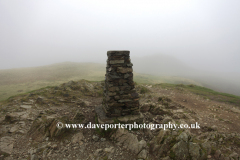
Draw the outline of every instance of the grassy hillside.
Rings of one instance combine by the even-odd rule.
[[[70,77],[71,79],[78,78],[83,78],[85,77],[89,79],[98,79],[100,80],[104,74],[104,68],[105,66],[101,64],[91,63],[79,63],[69,62],[65,62],[63,63],[55,64],[51,65],[38,67],[28,68],[11,69],[5,70],[0,70],[0,85],[18,84],[23,83],[30,83],[38,81],[46,81],[50,82],[57,81],[65,81],[69,79]]]
[[[89,63],[83,63],[65,62],[62,63],[45,66],[29,68],[22,68],[16,69],[0,70],[0,100],[4,100],[11,96],[22,93],[27,92],[48,86],[55,86],[68,81],[72,80],[76,81],[82,79],[93,81],[99,81],[104,80],[105,72],[105,64]],[[192,80],[184,78],[179,77],[161,76],[156,76],[145,74],[134,73],[134,81],[138,83],[171,83],[193,84],[200,85],[200,84]]]
[[[193,85],[174,84],[164,83],[160,83],[162,84],[155,84],[158,86],[162,88],[171,89],[176,89],[181,91],[182,90],[186,90],[191,92],[195,94],[203,96],[205,99],[209,99],[221,102],[229,103],[238,106],[240,106],[240,96],[238,96],[226,93],[219,92],[212,90],[211,89],[199,86]]]
[[[188,79],[191,79],[200,83],[204,86],[208,88],[222,92],[233,94],[240,96],[240,74],[238,73],[230,72],[226,72],[219,70],[219,72],[215,72],[206,70],[197,69],[190,66],[171,56],[165,55],[148,55],[150,56],[140,57],[136,57],[132,58],[132,62],[133,62],[135,69],[133,70],[139,73],[142,73],[161,76],[173,76],[184,77]]]

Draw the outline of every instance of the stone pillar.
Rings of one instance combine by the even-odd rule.
[[[108,58],[107,63],[105,79],[104,95],[103,102],[103,109],[105,112],[107,117],[116,117],[128,115],[139,115],[139,97],[135,90],[134,91],[133,72],[132,65],[129,54],[130,54],[130,51],[108,51],[107,54]]]

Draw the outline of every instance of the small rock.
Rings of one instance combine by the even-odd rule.
[[[42,155],[43,159],[46,158],[47,150],[46,148],[43,152],[43,157]]]
[[[221,154],[221,151],[219,150],[217,150],[214,155],[214,156],[217,160],[220,156]]]
[[[224,140],[221,138],[217,141],[222,142]]]
[[[77,143],[78,141],[79,144],[83,142],[81,141],[85,138],[84,137],[82,132],[80,132],[76,134],[72,137],[72,143]]]
[[[138,155],[138,158],[142,159],[146,159],[147,157],[147,152],[144,148]]]
[[[116,140],[116,144],[120,146],[122,146],[129,150],[131,150],[133,153],[138,154],[142,149],[146,147],[147,144],[146,141],[142,140],[139,142],[137,136],[128,132],[127,130],[122,129],[118,129],[111,137],[111,139],[115,139]]]
[[[172,118],[168,116],[167,116],[162,120],[162,124],[165,124],[172,120]]]
[[[20,133],[24,134],[26,132],[23,130],[18,130],[18,133]]]
[[[178,134],[177,131],[172,131],[172,136],[176,136]]]
[[[200,156],[200,146],[198,144],[190,142],[189,145],[189,153],[192,158],[192,160],[198,160]]]
[[[48,147],[48,145],[41,145],[43,146],[36,148],[38,149],[34,149],[32,154],[37,153]]]
[[[143,113],[148,112],[151,107],[151,105],[147,103],[146,103],[140,107],[140,111]]]
[[[206,142],[202,143],[203,150],[204,148],[208,154],[211,152],[211,146],[210,142]]]
[[[211,128],[213,129],[211,130],[217,131],[217,128],[219,128],[215,125],[214,124]]]
[[[29,109],[33,106],[30,105],[20,105],[20,108]]]
[[[17,131],[18,130],[18,126],[16,125],[12,127],[9,131],[11,133],[13,133]]]
[[[0,151],[10,154],[11,154],[11,153],[13,149],[13,145],[14,139],[12,137],[6,136],[4,138],[3,136],[0,140]]]
[[[153,142],[157,142],[155,143],[160,144],[162,142],[163,138],[169,135],[170,134],[170,130],[169,129],[163,130],[164,129],[160,130],[159,134],[151,141]]]
[[[231,133],[231,136],[234,137],[235,137],[235,133]]]
[[[99,139],[100,138],[96,135],[93,135],[92,139],[95,141],[98,141]]]
[[[102,154],[103,153],[103,149],[98,149],[94,152],[94,156],[98,156]]]
[[[59,147],[57,146],[59,145],[55,144],[50,147],[55,150]]]
[[[172,148],[173,151],[176,156],[177,160],[178,159],[186,160],[189,159],[188,146],[188,144],[182,140],[179,141],[179,142],[175,144]]]
[[[163,158],[161,159],[163,160],[170,160],[172,159],[168,156]]]
[[[31,156],[31,160],[38,160],[38,156],[34,154],[32,155]]]
[[[105,152],[109,153],[113,153],[115,149],[113,148],[115,147],[111,147],[109,148],[105,148],[104,151]]]
[[[239,155],[235,152],[233,152],[233,153],[228,156],[235,159],[237,159]]]
[[[182,132],[177,138],[178,142],[180,140],[182,140],[186,142],[188,141],[188,135],[184,132]]]
[[[19,124],[22,126],[20,127],[24,127],[25,126],[25,122],[24,121],[20,121]]]
[[[12,122],[18,120],[19,116],[17,113],[8,113],[5,117],[5,121]]]
[[[112,158],[114,155],[114,151],[115,151],[114,147],[109,147],[111,148],[106,148],[105,147],[104,152],[108,153],[108,159],[112,159]]]
[[[152,134],[151,130],[147,129],[145,129],[145,135],[151,138],[155,136]]]
[[[100,139],[102,142],[106,141],[106,138],[102,138]]]

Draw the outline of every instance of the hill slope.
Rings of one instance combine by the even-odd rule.
[[[216,98],[236,98],[238,106],[240,97],[233,97],[212,91],[208,89],[191,85],[188,86],[184,85],[160,84],[153,85],[149,84],[144,85],[142,84],[136,85],[136,90],[140,95],[139,101],[142,118],[142,122],[146,125],[155,125],[154,129],[134,129],[130,130],[122,128],[105,130],[96,127],[99,123],[95,111],[95,106],[100,106],[103,98],[103,82],[91,82],[84,80],[79,81],[72,81],[53,87],[49,87],[13,97],[0,103],[0,159],[4,158],[12,160],[17,159],[60,159],[64,157],[66,159],[110,159],[122,160],[129,159],[159,159],[166,160],[183,159],[187,160],[198,159],[202,160],[209,159],[215,160],[224,159],[239,159],[240,151],[240,124],[238,123],[240,119],[240,108],[224,102]],[[55,125],[59,122],[66,124],[83,124],[84,128],[66,128],[58,129]],[[120,121],[115,124],[127,124]],[[91,123],[92,128],[85,128]],[[163,124],[166,128],[161,127]],[[179,127],[182,125],[187,127]]]
[[[55,86],[67,81],[84,79],[92,81],[99,81],[104,79],[105,73],[105,65],[96,63],[85,63],[63,62],[65,63],[60,63],[46,66],[27,68],[0,70],[0,101],[14,95],[21,93],[27,92],[33,90],[48,86]],[[200,84],[192,80],[186,78],[169,76],[155,76],[147,74],[140,74],[134,72],[134,81],[141,83],[174,83],[193,84],[200,85]]]
[[[192,67],[187,65],[178,59],[171,56],[165,55],[150,55],[152,56],[141,57],[143,58],[135,57],[133,58],[134,70],[139,73],[143,73],[148,74],[160,76],[174,76],[183,77],[187,79],[191,79],[202,84],[203,86],[216,90],[220,92],[228,93],[238,95],[240,96],[240,74],[238,73],[224,72],[220,71],[218,72],[206,71],[195,68],[200,68],[200,66]],[[204,62],[201,64],[204,65]],[[219,66],[215,66],[213,67],[217,67]]]

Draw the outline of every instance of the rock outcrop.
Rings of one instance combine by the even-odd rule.
[[[142,84],[134,85],[139,93],[142,87],[148,87],[150,92],[140,94],[140,112],[142,122],[138,124],[159,124],[159,127],[154,129],[140,128],[131,129],[123,128],[105,130],[96,126],[100,124],[95,113],[95,106],[101,106],[102,100],[103,82],[91,82],[82,80],[77,82],[72,81],[55,87],[50,87],[14,97],[8,101],[0,102],[0,160],[30,159],[34,160],[39,159],[72,159],[95,160],[110,159],[123,160],[127,159],[144,160],[174,160],[178,159],[193,160],[231,160],[240,158],[239,108],[233,108],[233,106],[206,100],[197,95],[189,94],[173,88],[167,90],[156,85],[149,87]],[[136,122],[138,115],[127,115],[114,118],[108,118],[116,121],[114,123],[128,124],[131,121]],[[197,121],[201,128],[170,128],[163,129],[160,124],[167,125],[174,124],[180,126],[180,124],[195,124]],[[83,124],[84,128],[68,128],[64,127],[60,129],[56,126],[57,122],[61,122],[64,124]],[[96,127],[86,128],[90,122]],[[196,107],[193,103],[199,103],[202,107]]]

